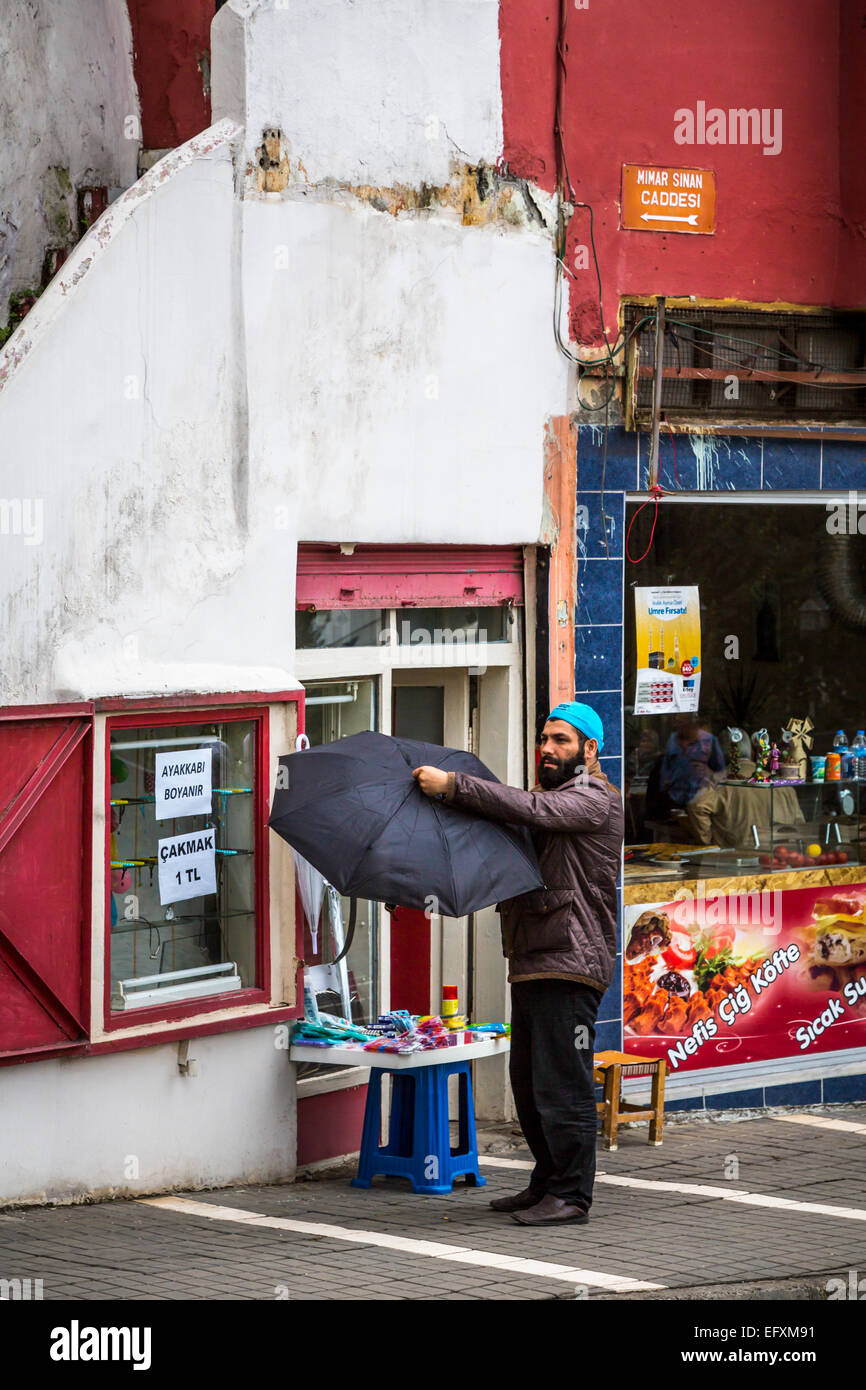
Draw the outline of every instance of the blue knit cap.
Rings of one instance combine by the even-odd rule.
[[[596,711],[586,704],[575,702],[566,702],[558,705],[549,713],[548,720],[559,719],[569,723],[589,738],[594,738],[597,742],[599,751],[603,750],[604,742],[602,721]]]

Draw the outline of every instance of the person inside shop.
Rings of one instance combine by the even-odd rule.
[[[629,771],[632,777],[646,777],[649,773],[659,755],[660,749],[658,730],[646,728],[641,730],[638,744],[632,750],[629,757]]]
[[[529,826],[545,887],[499,904],[504,952],[508,960],[512,1002],[510,1077],[519,1123],[536,1163],[526,1188],[517,1194],[492,1201],[490,1205],[526,1227],[588,1221],[595,1173],[597,1116],[593,1079],[595,1024],[600,998],[611,983],[616,959],[617,883],[625,822],[620,792],[603,773],[597,757],[604,744],[602,719],[591,706],[569,701],[551,710],[540,737],[539,786],[529,792],[461,773],[425,766],[413,770],[423,793],[492,819]]]
[[[660,789],[674,807],[685,810],[693,834],[698,843],[709,843],[708,827],[715,804],[715,785],[725,775],[726,763],[719,739],[704,727],[695,713],[679,713],[673,716],[673,729],[661,762],[659,778]]]

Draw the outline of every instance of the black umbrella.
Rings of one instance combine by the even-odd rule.
[[[543,886],[530,836],[524,829],[488,820],[425,796],[412,775],[412,769],[423,764],[468,773],[494,782],[498,780],[480,760],[468,753],[415,740],[364,732],[280,758],[280,772],[269,825],[345,895],[427,910],[435,898],[434,913],[456,917]]]

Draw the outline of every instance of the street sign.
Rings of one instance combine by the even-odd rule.
[[[622,172],[621,225],[623,229],[694,234],[712,234],[715,229],[715,176],[712,171],[643,165],[623,164]]]

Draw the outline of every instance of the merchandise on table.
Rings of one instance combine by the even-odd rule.
[[[344,1019],[320,1012],[318,1022],[308,1018],[296,1022],[292,1032],[292,1043],[307,1045],[309,1043],[319,1045],[323,1042],[328,1045],[341,1046],[365,1043],[370,1040],[371,1034],[369,1030],[357,1026]]]
[[[458,990],[457,986],[442,986],[442,998],[441,1017],[444,1019],[455,1016],[459,1014],[459,1009]]]
[[[420,1017],[416,1024],[416,1032],[422,1048],[431,1048],[454,1045],[458,1039],[451,1033],[441,1017],[437,1016]]]
[[[461,1016],[453,1016],[447,1020],[438,1015],[414,1016],[403,1010],[395,1010],[380,1015],[376,1024],[363,1028],[331,1015],[319,1014],[317,1020],[308,1017],[295,1024],[292,1034],[292,1042],[299,1045],[321,1047],[356,1047],[362,1050],[402,1054],[443,1048],[485,1040],[492,1036],[510,1036],[510,1025],[498,1022],[469,1026]]]

